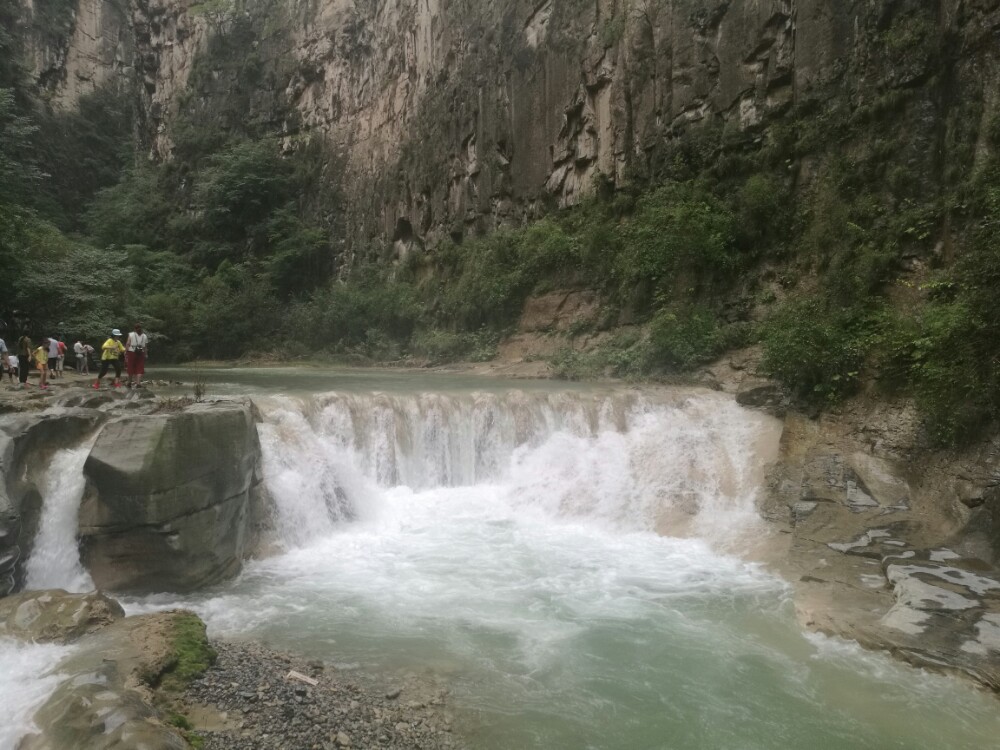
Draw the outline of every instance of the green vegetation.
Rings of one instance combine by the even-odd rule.
[[[156,679],[156,685],[159,689],[174,693],[181,693],[190,681],[201,675],[215,662],[216,656],[208,641],[204,623],[193,613],[182,612],[172,615],[173,630],[170,639],[170,652],[163,671]]]
[[[267,13],[233,13],[234,5],[214,0],[196,6],[215,31],[193,64],[188,88],[170,125],[171,158],[150,161],[146,144],[135,143],[136,93],[122,88],[97,91],[74,113],[54,113],[27,86],[13,29],[19,9],[13,0],[0,0],[0,264],[13,278],[0,313],[35,335],[98,336],[140,318],[152,334],[158,359],[235,358],[258,353],[364,362],[413,358],[434,363],[491,358],[532,295],[558,289],[596,289],[604,305],[596,317],[569,329],[575,339],[552,362],[562,377],[670,377],[696,369],[734,346],[760,344],[764,368],[804,401],[831,406],[869,383],[916,398],[933,441],[953,445],[1000,416],[1000,313],[993,297],[1000,286],[1000,113],[989,112],[981,92],[957,92],[949,119],[927,141],[906,132],[905,121],[921,129],[943,54],[935,20],[918,10],[895,12],[878,31],[869,85],[856,92],[811,98],[805,93],[758,131],[744,131],[716,120],[671,131],[630,159],[622,185],[599,177],[592,196],[577,207],[481,236],[459,221],[448,241],[425,248],[407,227],[405,262],[389,263],[393,248],[345,222],[338,180],[341,160],[320,141],[296,134],[296,113],[284,99],[291,83],[280,5],[264,0]],[[415,137],[365,201],[405,171],[412,184],[440,185],[448,180],[448,164],[430,156]],[[472,118],[471,103],[450,101],[451,90],[432,88],[413,128],[432,133],[435,111],[459,106],[458,118]],[[600,44],[613,47],[626,35],[621,12],[598,30]],[[360,16],[339,43],[361,47],[370,43]],[[484,163],[497,162],[510,144],[483,144]],[[62,15],[63,0],[47,0],[38,12]],[[504,35],[521,38],[520,28],[505,21]],[[900,58],[892,65],[876,62],[881,54]]]
[[[205,741],[204,737],[196,732],[188,718],[183,714],[175,712],[171,712],[167,720],[168,724],[180,730],[181,734],[191,747],[196,750],[200,750],[204,747]]]

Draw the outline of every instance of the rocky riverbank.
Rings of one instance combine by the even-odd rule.
[[[24,593],[0,599],[0,636],[34,642],[73,644],[73,652],[57,669],[63,680],[34,716],[36,730],[21,740],[18,750],[133,750],[139,747],[182,750],[191,747],[209,750],[264,750],[366,748],[445,750],[467,747],[465,742],[452,734],[454,720],[446,705],[448,689],[410,678],[380,685],[377,679],[339,670],[330,662],[315,661],[250,642],[209,641],[200,618],[190,612],[178,610],[126,617],[117,602],[101,594],[70,594],[59,589]]]
[[[274,650],[252,642],[212,642],[218,656],[214,665],[189,685],[185,694],[185,719],[204,742],[205,750],[285,750],[290,747],[329,750],[336,748],[441,749],[467,746],[451,733],[453,718],[446,708],[447,690],[430,688],[415,682],[388,685],[382,690],[361,683],[350,673],[342,673],[330,664]]]

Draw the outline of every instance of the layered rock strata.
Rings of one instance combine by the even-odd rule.
[[[926,180],[940,180],[953,153],[987,155],[988,126],[1000,106],[992,83],[1000,67],[1000,2],[951,0],[939,3],[800,0],[668,2],[664,0],[475,0],[392,0],[330,0],[316,4],[253,0],[194,3],[178,0],[77,0],[59,33],[29,33],[38,83],[60,107],[71,107],[85,92],[117,80],[135,90],[143,137],[156,158],[171,158],[177,117],[193,117],[207,127],[239,130],[250,122],[294,148],[296,137],[307,134],[323,139],[343,160],[327,165],[350,196],[347,240],[383,239],[397,260],[468,232],[521,221],[553,204],[573,205],[603,181],[620,186],[637,176],[656,175],[689,152],[733,153],[783,139],[770,125],[813,116],[815,126],[893,109],[903,156]],[[787,165],[794,179],[807,183],[816,163],[798,158]]]
[[[932,451],[924,442],[919,419],[911,403],[874,402],[863,397],[820,415],[804,414],[779,387],[755,375],[758,351],[738,354],[704,373],[717,386],[733,392],[740,403],[783,415],[784,424],[778,461],[771,468],[759,508],[773,529],[765,551],[767,561],[793,584],[798,619],[808,629],[853,640],[868,648],[885,650],[917,666],[957,673],[1000,692],[1000,539],[998,481],[1000,474],[1000,445],[988,438],[961,452]]]

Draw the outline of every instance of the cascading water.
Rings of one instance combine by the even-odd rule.
[[[468,745],[477,748],[658,748],[767,750],[818,745],[826,750],[974,748],[1000,728],[992,703],[948,680],[914,672],[877,655],[803,636],[795,623],[784,583],[728,553],[766,535],[753,506],[779,436],[778,421],[740,408],[722,394],[651,389],[555,392],[549,389],[364,393],[355,388],[334,394],[259,396],[265,481],[275,504],[278,540],[286,552],[250,565],[239,580],[221,590],[183,601],[159,596],[128,604],[132,612],[177,605],[196,608],[216,635],[252,635],[350,668],[359,663],[383,673],[427,671],[446,676]]]
[[[339,669],[368,668],[381,674],[431,672],[447,681],[465,745],[482,750],[517,748],[656,748],[769,750],[817,746],[826,750],[980,748],[1000,737],[1000,719],[991,700],[946,678],[926,675],[847,645],[802,635],[794,620],[784,582],[729,553],[765,535],[753,506],[779,435],[778,423],[714,393],[652,389],[552,390],[550,386],[516,389],[429,391],[397,387],[374,393],[353,373],[345,391],[288,395],[253,392],[264,419],[259,426],[265,481],[275,506],[275,535],[283,553],[249,564],[238,580],[189,598],[153,597],[126,602],[132,612],[176,606],[195,608],[216,636],[251,636],[335,662]],[[74,561],[42,565],[63,583],[75,574]],[[50,521],[70,547],[76,548],[62,522]]]
[[[57,671],[59,663],[72,651],[72,647],[49,644],[27,644],[4,638],[0,638],[0,714],[0,750],[14,750],[22,736],[33,730],[32,715],[37,708],[57,686],[61,678]]]
[[[78,546],[78,518],[81,500],[85,489],[84,465],[93,443],[92,438],[77,447],[57,451],[45,471],[42,486],[42,509],[39,527],[27,565],[27,589],[61,588],[73,592],[91,591],[94,587],[92,579],[81,565]]]
[[[729,399],[678,395],[656,399],[633,392],[586,394],[505,392],[501,393],[390,395],[335,394],[299,400],[282,398],[263,404],[266,419],[260,428],[267,484],[277,508],[281,540],[290,547],[329,534],[340,521],[370,512],[381,490],[402,486],[414,491],[453,487],[504,486],[502,501],[527,513],[540,512],[554,518],[587,518],[607,528],[623,531],[680,531],[683,524],[694,524],[700,536],[720,539],[749,531],[756,523],[754,502],[762,465],[772,459],[777,440],[776,422],[740,408]]]

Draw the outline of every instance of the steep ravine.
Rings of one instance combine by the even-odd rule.
[[[26,28],[35,78],[57,108],[73,108],[81,96],[102,86],[122,84],[135,93],[139,138],[157,159],[169,159],[179,113],[206,126],[240,130],[245,122],[286,142],[301,134],[317,135],[344,159],[332,169],[347,201],[346,243],[375,238],[391,241],[398,260],[447,239],[536,216],[550,206],[575,204],[602,180],[618,186],[657,175],[672,161],[706,148],[721,158],[787,139],[787,128],[806,122],[804,139],[820,137],[826,122],[865,122],[889,110],[894,114],[882,134],[859,131],[836,148],[847,158],[863,144],[899,147],[895,159],[927,184],[948,179],[949,165],[970,163],[973,172],[989,158],[989,128],[1000,104],[991,83],[997,74],[1000,4],[992,0],[947,0],[941,3],[804,0],[637,0],[399,1],[332,0],[318,4],[254,0],[193,3],[177,0],[65,0],[59,7],[62,26],[46,29],[44,16],[27,14]],[[793,181],[806,187],[815,175],[817,159],[793,158],[789,163]]]

